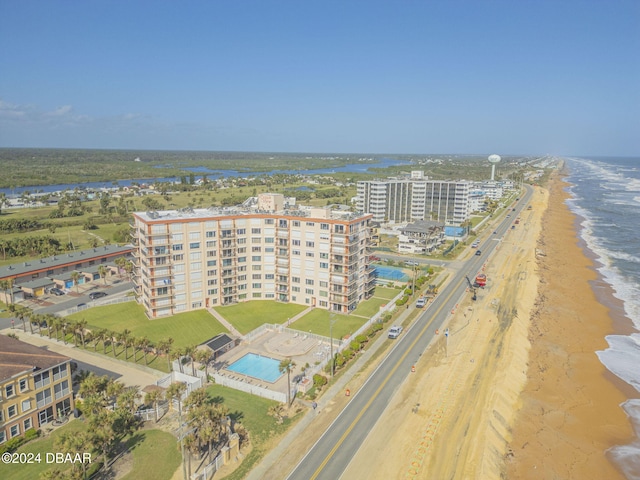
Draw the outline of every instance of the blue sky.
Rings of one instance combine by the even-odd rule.
[[[476,153],[640,156],[640,2],[636,0],[440,1],[286,1],[116,1],[0,0],[0,147],[44,147],[370,153]]]

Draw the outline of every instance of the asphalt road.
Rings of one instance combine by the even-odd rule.
[[[289,475],[288,480],[334,480],[340,478],[345,469],[387,406],[400,385],[411,375],[411,368],[426,350],[438,329],[443,335],[442,326],[464,295],[471,295],[466,290],[468,286],[465,276],[473,279],[490,256],[500,240],[531,197],[533,190],[528,186],[526,193],[516,205],[516,210],[505,213],[499,225],[478,245],[482,255],[474,255],[466,261],[429,306],[412,325],[397,339],[397,343],[362,387],[352,398],[346,407]]]
[[[53,314],[75,307],[79,304],[83,303],[90,307],[99,305],[113,297],[127,293],[133,288],[133,283],[128,281],[118,281],[118,283],[111,283],[106,286],[100,284],[85,291],[80,295],[66,295],[58,297],[51,295],[47,295],[54,304],[42,307],[37,306],[37,304],[28,305],[36,314],[44,314],[48,313]],[[103,291],[109,295],[95,301],[90,299],[89,294],[96,291]],[[0,318],[0,330],[12,327],[11,318]],[[22,330],[22,322],[14,317],[14,325],[16,329]]]

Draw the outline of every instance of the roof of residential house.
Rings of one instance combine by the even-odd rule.
[[[41,347],[37,347],[8,336],[0,335],[0,381],[7,380],[16,375],[26,372],[34,372],[47,369],[71,360],[69,357],[53,352]]]

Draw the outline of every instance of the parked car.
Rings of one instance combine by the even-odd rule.
[[[50,293],[55,294],[53,295],[60,296],[65,295],[65,292],[62,290],[58,288],[51,288],[50,291]]]
[[[420,297],[416,302],[416,308],[423,308],[426,304],[427,303],[426,298],[422,297]]]
[[[394,325],[389,330],[388,334],[388,338],[394,339],[398,337],[401,333],[403,329],[403,327],[402,326]]]
[[[103,292],[92,292],[89,296],[91,300],[95,300],[107,296],[107,293]]]
[[[419,264],[418,262],[414,261],[406,261],[405,264],[407,266],[418,266]]]

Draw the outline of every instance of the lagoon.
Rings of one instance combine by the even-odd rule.
[[[266,176],[278,174],[299,175],[329,174],[341,172],[345,173],[363,173],[372,168],[384,168],[401,165],[409,165],[409,163],[391,158],[384,158],[376,163],[353,163],[341,167],[300,170],[274,170],[262,172],[221,169],[210,169],[206,167],[191,167],[182,169],[197,174],[195,179],[201,179],[204,175],[209,179],[215,179],[236,177],[243,178]],[[162,177],[160,178],[146,178],[126,179],[117,181],[89,182],[73,184],[65,184],[30,186],[11,188],[1,188],[0,192],[8,196],[18,196],[25,192],[36,193],[36,192],[49,193],[60,191],[79,189],[95,189],[125,187],[137,184],[149,185],[155,183],[174,183],[180,181],[180,177]]]

